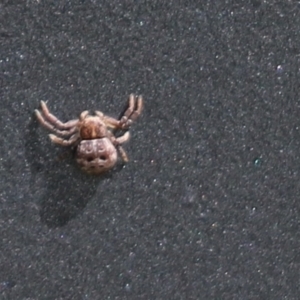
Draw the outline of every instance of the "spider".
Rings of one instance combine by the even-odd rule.
[[[124,162],[128,162],[127,154],[121,145],[129,140],[130,134],[128,130],[132,124],[140,115],[143,107],[143,101],[142,96],[136,96],[132,93],[129,97],[128,108],[119,120],[108,116],[99,111],[95,111],[95,115],[90,115],[88,111],[84,111],[80,114],[79,119],[71,120],[65,123],[61,122],[58,118],[51,114],[45,102],[41,100],[41,111],[35,109],[35,114],[40,124],[54,134],[48,134],[52,142],[59,145],[67,147],[72,147],[76,150],[75,154],[76,160],[81,169],[87,173],[97,175],[109,170],[116,164],[119,154]],[[126,130],[124,134],[116,138],[114,133],[118,130]]]

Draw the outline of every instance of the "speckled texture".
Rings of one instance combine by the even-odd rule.
[[[0,5],[0,107],[1,111],[0,176],[0,299],[146,299],[299,299],[300,147],[299,112],[300,8],[296,1],[186,1],[185,5],[178,1],[106,1],[19,1],[3,0]],[[125,167],[121,165],[101,179],[80,173],[71,155],[52,145],[33,117],[33,112],[41,100],[51,102],[51,111],[62,120],[72,119],[85,109],[114,113],[122,110],[125,101],[130,93],[143,94],[145,103],[143,114],[131,131],[133,138],[125,147],[130,155],[130,161]]]

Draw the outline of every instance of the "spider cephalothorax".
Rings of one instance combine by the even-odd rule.
[[[83,111],[80,115],[79,119],[69,121],[64,123],[50,113],[45,102],[41,100],[41,111],[35,110],[36,117],[42,126],[54,133],[48,135],[53,143],[64,146],[76,147],[76,160],[80,167],[86,172],[90,174],[99,174],[110,169],[116,164],[119,152],[124,162],[128,161],[127,155],[121,145],[129,139],[130,135],[129,131],[118,137],[113,134],[117,130],[128,130],[132,123],[141,113],[143,105],[143,100],[141,96],[136,97],[132,93],[129,97],[129,104],[127,109],[120,120],[105,115],[101,112],[96,110],[95,115],[90,115],[88,111]]]

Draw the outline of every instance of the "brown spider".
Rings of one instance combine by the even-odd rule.
[[[136,97],[132,93],[129,97],[129,104],[127,109],[123,115],[119,120],[113,118],[105,115],[99,111],[95,111],[95,115],[89,115],[89,111],[83,111],[80,115],[79,119],[73,120],[63,123],[59,119],[49,112],[48,108],[45,102],[41,100],[41,112],[36,109],[35,114],[40,124],[55,134],[49,134],[51,141],[56,144],[63,146],[76,147],[76,160],[82,170],[90,174],[99,174],[110,169],[116,164],[119,152],[123,161],[127,162],[128,158],[124,150],[121,145],[129,139],[130,135],[129,130],[119,137],[115,137],[113,130],[128,130],[133,122],[136,120],[141,113],[143,105],[143,100],[141,96]]]

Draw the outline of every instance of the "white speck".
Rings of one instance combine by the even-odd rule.
[[[282,65],[278,65],[276,70],[277,74],[281,74],[283,71],[283,69]]]
[[[125,286],[125,289],[128,293],[131,289],[131,288],[130,284],[127,283]]]

